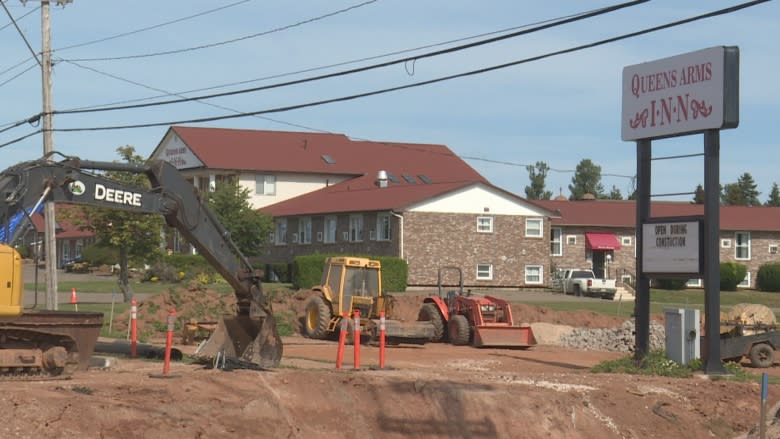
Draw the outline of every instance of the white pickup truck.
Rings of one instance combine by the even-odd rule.
[[[563,271],[561,276],[558,281],[559,288],[565,293],[580,296],[599,297],[603,299],[613,300],[617,291],[615,279],[601,279],[597,278],[592,270],[582,269],[568,269]]]

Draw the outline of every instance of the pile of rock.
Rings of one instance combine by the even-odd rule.
[[[634,320],[628,320],[617,328],[575,328],[560,337],[559,344],[566,347],[585,350],[613,351],[620,352],[633,352],[636,343],[635,334],[635,324]],[[651,321],[649,338],[650,350],[662,350],[665,346],[665,330],[664,326],[655,321]]]

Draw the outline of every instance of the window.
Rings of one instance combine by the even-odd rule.
[[[275,233],[274,231],[275,243],[277,245],[282,245],[286,244],[287,234],[287,219],[279,219],[275,221]]]
[[[632,237],[630,236],[625,236],[621,237],[621,245],[624,246],[631,246],[632,244]]]
[[[80,257],[82,256],[83,244],[83,240],[78,240],[76,241],[75,250],[75,257]]]
[[[478,233],[493,233],[493,217],[479,216],[481,217],[477,217],[477,229]]]
[[[303,244],[311,244],[311,239],[312,221],[311,217],[300,217],[298,224],[298,243]]]
[[[750,249],[750,232],[736,232],[735,235],[735,259],[742,260],[748,260],[751,258]]]
[[[634,285],[633,276],[629,274],[624,274],[622,275],[621,276],[621,283],[628,285]]]
[[[526,224],[525,237],[543,237],[543,222],[542,218],[526,218]]]
[[[336,236],[337,216],[326,216],[324,219],[324,243],[336,243]]]
[[[751,274],[748,270],[742,282],[740,282],[737,286],[741,288],[751,288]]]
[[[276,195],[276,177],[272,175],[258,175],[255,177],[256,181],[256,189],[255,191],[257,195]]]
[[[493,268],[492,264],[477,264],[477,271],[476,276],[477,280],[492,280],[493,276]]]
[[[377,232],[376,235],[376,239],[382,241],[387,241],[391,240],[391,221],[390,214],[377,214],[377,223],[376,228]]]
[[[696,278],[698,279],[689,279],[686,284],[687,287],[702,287],[702,279],[700,278]]]
[[[543,284],[543,267],[539,265],[530,265],[525,267],[525,284]]]
[[[576,245],[577,241],[577,239],[576,235],[567,235],[566,237],[566,241],[567,245]]]
[[[729,239],[721,239],[721,247],[724,248],[731,248],[731,240]]]
[[[776,244],[770,244],[768,251],[770,252],[768,253],[773,255],[778,254],[778,245]]]
[[[551,255],[556,256],[562,256],[562,244],[561,240],[562,232],[561,228],[551,228]]]
[[[351,215],[350,219],[349,242],[356,242],[363,240],[363,215]]]

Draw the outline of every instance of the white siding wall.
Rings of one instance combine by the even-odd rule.
[[[468,214],[503,215],[538,216],[545,216],[544,211],[517,198],[481,185],[476,185],[429,200],[410,207],[408,211],[415,212],[461,213]]]
[[[249,189],[250,201],[254,209],[260,208],[292,198],[321,188],[341,182],[349,177],[343,176],[270,172],[267,174],[239,174],[239,186]],[[266,195],[257,195],[255,192],[255,179],[256,175],[272,175],[276,176],[276,194],[272,196]]]

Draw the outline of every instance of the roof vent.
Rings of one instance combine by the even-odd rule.
[[[388,176],[386,171],[384,170],[379,170],[377,173],[377,178],[375,184],[380,188],[386,188],[388,185]]]

